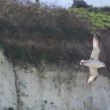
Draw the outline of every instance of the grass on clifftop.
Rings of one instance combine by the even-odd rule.
[[[92,8],[71,8],[71,10],[73,10],[78,13],[82,16],[87,17],[91,22],[93,26],[94,31],[96,29],[105,29],[110,27],[110,8],[109,7],[101,8],[94,8],[90,7]]]

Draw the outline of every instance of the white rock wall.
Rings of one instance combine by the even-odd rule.
[[[15,80],[15,76],[14,74],[12,65],[10,64],[9,63],[5,57],[4,58],[3,50],[0,49],[0,110],[6,110],[10,109],[14,110],[12,109],[16,110],[17,106],[17,100],[16,93]]]
[[[37,71],[35,68],[30,68],[30,66],[26,68],[25,69],[17,67],[16,66],[16,70],[18,81],[19,94],[20,102],[20,109],[18,110],[110,110],[110,87],[109,85],[110,83],[108,78],[100,76],[94,84],[90,87],[89,88],[86,84],[86,81],[88,77],[88,73],[75,72],[71,70],[66,70],[60,69],[55,67],[54,69],[46,68],[42,73]]]
[[[96,81],[90,88],[86,84],[87,78],[88,80],[89,73],[79,72],[75,72],[71,67],[70,69],[64,68],[54,67],[54,66],[44,68],[44,70],[42,71],[38,71],[37,68],[31,66],[27,64],[28,65],[20,66],[15,66],[15,68],[10,64],[4,56],[2,50],[0,50],[0,110],[110,110],[110,80],[106,77],[100,76]],[[17,79],[15,84],[15,75]]]

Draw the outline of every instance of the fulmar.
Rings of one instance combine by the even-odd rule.
[[[80,65],[89,67],[90,75],[90,76],[88,80],[88,84],[87,82],[88,85],[92,83],[96,80],[99,75],[98,71],[96,70],[99,68],[106,67],[104,63],[105,62],[100,61],[99,59],[99,55],[101,51],[100,44],[100,37],[99,36],[95,34],[93,38],[93,48],[90,59],[88,60],[82,60],[80,61]]]

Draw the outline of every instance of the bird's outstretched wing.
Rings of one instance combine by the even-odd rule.
[[[90,74],[90,76],[88,80],[88,84],[90,84],[96,80],[99,74],[96,68],[89,68]]]
[[[94,59],[98,60],[99,58],[100,50],[101,52],[100,45],[100,40],[99,36],[95,34],[93,38],[93,48],[90,59]]]

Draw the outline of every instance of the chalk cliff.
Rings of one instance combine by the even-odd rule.
[[[16,65],[16,62],[13,66],[13,63],[8,62],[7,58],[3,55],[3,50],[0,50],[0,110],[110,110],[110,79],[106,77],[102,76],[98,77],[98,78],[94,84],[89,87],[86,84],[87,79],[90,73],[86,72],[77,70],[77,71],[73,69],[75,67],[59,67],[54,65],[52,66],[48,66],[44,65],[43,68],[39,69],[29,64]]]

